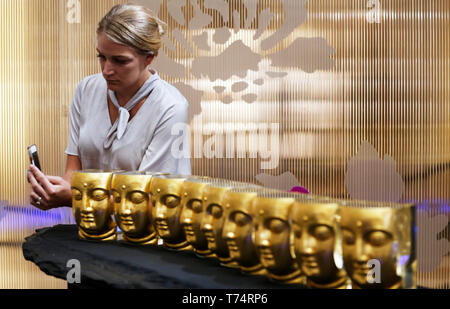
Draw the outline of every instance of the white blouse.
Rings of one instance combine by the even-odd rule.
[[[128,123],[125,133],[120,140],[115,140],[109,149],[104,149],[104,144],[108,131],[112,125],[110,118],[107,99],[107,84],[101,73],[89,76],[83,79],[76,89],[70,109],[70,128],[68,145],[64,153],[80,157],[82,169],[121,169],[129,171],[139,171],[162,172],[190,175],[191,171],[190,159],[172,153],[172,144],[176,145],[177,151],[190,153],[189,138],[182,138],[183,132],[176,134],[172,134],[172,126],[182,123],[187,125],[188,109],[188,102],[177,89],[160,78],[156,72],[149,77],[155,79],[155,87],[134,116]]]

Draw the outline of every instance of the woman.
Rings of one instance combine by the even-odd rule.
[[[32,205],[45,210],[57,207],[71,205],[71,191],[70,184],[72,171],[82,169],[107,169],[140,170],[181,174],[190,174],[190,163],[189,159],[175,157],[171,152],[173,142],[180,142],[180,137],[171,134],[172,126],[179,123],[187,123],[188,103],[178,90],[161,79],[155,71],[150,69],[150,65],[156,56],[161,45],[161,37],[164,33],[161,22],[148,10],[140,6],[123,4],[115,6],[100,21],[97,31],[97,50],[102,72],[83,79],[76,89],[70,111],[70,129],[68,146],[65,152],[67,156],[66,171],[63,177],[45,175],[34,166],[30,166],[28,177],[32,188],[30,199]],[[183,143],[180,148],[189,149],[189,144]]]

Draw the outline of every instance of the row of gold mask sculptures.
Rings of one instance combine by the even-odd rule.
[[[240,268],[243,273],[251,275],[263,275],[277,282],[288,284],[301,284],[311,288],[414,288],[414,206],[405,204],[389,204],[339,200],[310,194],[306,195],[269,189],[252,184],[198,176],[170,175],[161,173],[85,170],[72,173],[72,206],[81,239],[102,241],[117,240],[142,245],[159,245],[174,250],[190,250],[200,257],[218,259],[223,266]],[[123,233],[118,233],[117,224]]]

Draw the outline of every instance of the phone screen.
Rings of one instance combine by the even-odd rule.
[[[29,146],[28,147],[28,151],[30,162],[30,163],[34,165],[40,170],[41,170],[40,162],[39,159],[36,145],[34,144]]]

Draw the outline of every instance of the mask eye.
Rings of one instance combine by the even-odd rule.
[[[343,229],[342,232],[343,240],[345,244],[349,245],[353,245],[355,242],[355,237],[354,233],[346,229]]]
[[[315,226],[312,232],[312,235],[316,238],[323,241],[328,239],[332,237],[333,236],[333,232],[330,227],[329,227],[325,225],[318,225],[316,226]]]
[[[203,209],[202,204],[203,203],[199,200],[196,200],[192,201],[191,205],[192,209],[195,213],[201,213]]]
[[[135,204],[139,204],[145,201],[146,201],[147,197],[146,194],[145,194],[141,192],[132,192],[129,198],[131,202]]]
[[[292,232],[295,238],[299,238],[303,235],[302,234],[300,226],[296,225],[293,225],[292,227],[293,231]]]
[[[235,214],[233,220],[236,224],[236,225],[241,226],[241,227],[251,223],[252,221],[251,217],[249,215],[242,213],[239,212]]]
[[[386,244],[391,241],[392,238],[391,235],[383,231],[370,231],[366,237],[367,241],[371,244],[375,246],[382,246]]]
[[[113,197],[114,203],[119,203],[121,202],[121,198],[119,193],[115,191],[113,191]]]
[[[222,207],[221,207],[217,205],[213,205],[211,208],[211,214],[214,218],[219,219],[221,218],[223,214]]]
[[[174,196],[167,196],[164,201],[164,203],[167,207],[172,208],[177,207],[180,203],[180,199],[178,197]]]
[[[91,194],[92,199],[97,200],[95,201],[100,201],[108,197],[108,195],[106,191],[102,189],[94,189]]]
[[[73,199],[77,200],[77,201],[82,199],[82,195],[81,191],[77,190],[79,189],[72,188],[72,195]]]
[[[288,228],[287,224],[283,221],[278,219],[271,219],[269,223],[269,228],[272,232],[277,234],[281,233],[287,229]]]

